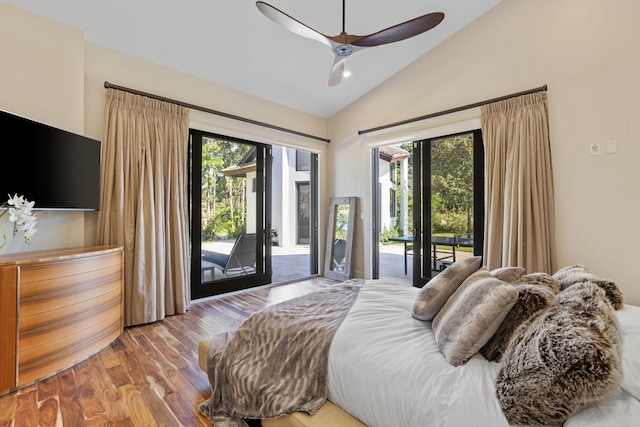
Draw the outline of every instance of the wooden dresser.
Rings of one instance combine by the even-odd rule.
[[[119,337],[123,329],[123,252],[120,246],[96,246],[90,247],[32,252],[0,256],[0,395],[52,375],[77,363],[97,353]]]

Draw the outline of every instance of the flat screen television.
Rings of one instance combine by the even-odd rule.
[[[0,146],[0,156],[2,163],[0,170],[0,203],[6,201],[10,195],[23,195],[27,200],[35,202],[34,210],[81,210],[85,211],[98,210],[100,206],[100,178],[101,142],[34,121],[0,110],[0,130],[3,136]]]

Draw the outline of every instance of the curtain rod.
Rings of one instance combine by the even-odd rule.
[[[478,107],[488,104],[520,96],[548,90],[546,84],[540,87],[512,94],[479,102],[434,113],[385,125],[373,128],[358,131],[358,135],[361,135],[398,126],[415,122],[440,116]]]
[[[330,139],[325,138],[312,135],[282,127],[230,114],[207,108],[152,94],[112,84],[106,81],[105,80],[104,86],[106,89],[111,88],[159,100],[164,101],[192,109],[197,110],[216,115],[236,120],[255,125],[288,133],[329,143]]]

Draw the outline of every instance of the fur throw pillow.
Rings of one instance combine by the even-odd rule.
[[[502,267],[491,270],[491,274],[501,280],[507,282],[512,282],[525,274],[525,268],[521,267]]]
[[[482,257],[477,256],[462,259],[454,263],[428,282],[417,294],[412,306],[412,316],[417,319],[427,321],[433,320],[440,310],[451,296],[466,279],[480,268]]]
[[[601,287],[605,292],[614,309],[618,310],[622,308],[624,304],[624,301],[622,293],[617,286],[616,283],[610,280],[599,278],[594,275],[582,264],[578,264],[559,269],[552,277],[560,282],[563,290],[577,283],[588,282],[593,283]]]
[[[521,276],[516,280],[511,283],[516,284],[514,285],[525,284],[543,286],[549,288],[555,295],[561,291],[561,283],[549,274],[541,272],[537,272]]]
[[[517,300],[518,293],[515,287],[492,276],[489,271],[482,269],[472,274],[465,281],[447,301],[432,322],[432,328],[438,347],[449,363],[454,366],[459,366],[465,363],[480,350],[483,345],[493,336]]]
[[[603,290],[598,285],[591,283],[578,283],[556,295],[556,303],[519,327],[503,356],[503,365],[497,376],[497,396],[501,407],[510,424],[529,425],[561,424],[569,417],[581,409],[603,398],[615,389],[621,381],[620,333],[616,315]]]
[[[516,286],[518,293],[518,298],[515,304],[505,318],[496,332],[492,337],[480,350],[480,354],[490,361],[500,361],[504,351],[509,343],[515,330],[524,322],[536,313],[543,309],[553,305],[555,294],[548,287],[531,284],[522,284]]]

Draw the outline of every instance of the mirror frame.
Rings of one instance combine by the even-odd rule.
[[[347,280],[351,278],[351,269],[353,249],[353,242],[357,204],[357,197],[331,197],[329,205],[329,216],[325,254],[325,258],[324,277],[331,278],[337,280]],[[347,225],[347,232],[344,267],[342,271],[336,271],[333,267],[333,259],[335,244],[334,246],[336,231],[336,218],[340,206],[349,206],[349,211]]]

